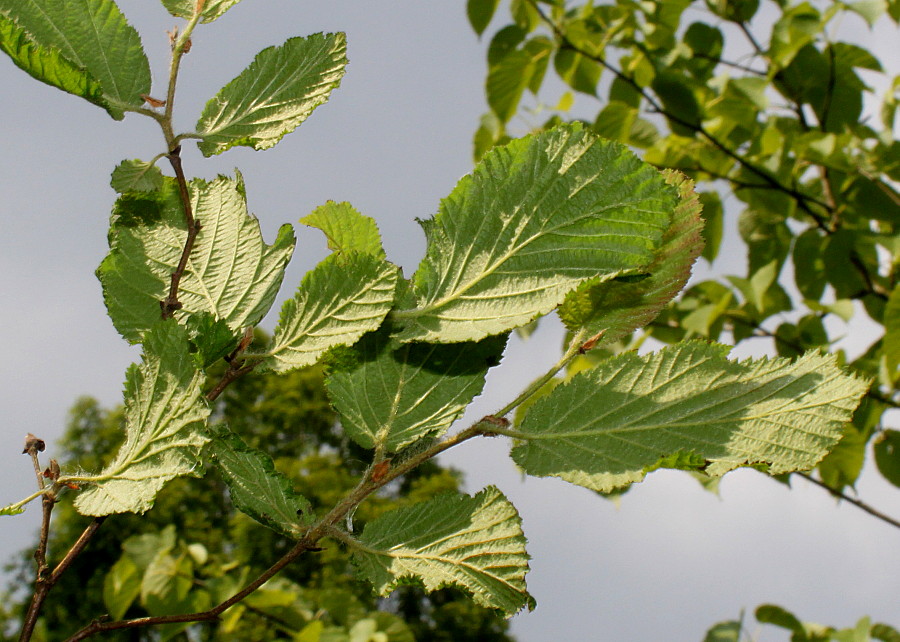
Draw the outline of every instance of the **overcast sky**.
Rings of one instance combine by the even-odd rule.
[[[683,474],[658,471],[627,494],[619,506],[559,480],[522,479],[507,456],[508,444],[497,439],[469,442],[443,459],[465,471],[469,492],[496,483],[520,509],[533,558],[528,583],[539,607],[514,619],[514,631],[522,642],[553,640],[700,640],[708,626],[768,601],[781,604],[805,619],[847,627],[865,614],[899,625],[900,560],[884,552],[896,548],[900,533],[849,506],[838,506],[822,491],[797,480],[793,491],[751,470],[726,475],[717,497]],[[466,25],[464,0],[332,0],[324,4],[291,0],[245,0],[212,25],[200,26],[183,68],[177,104],[182,129],[191,129],[205,101],[249,63],[257,51],[291,37],[321,31],[347,31],[350,66],[340,89],[299,130],[265,153],[241,148],[207,161],[188,143],[184,157],[187,175],[210,177],[238,166],[246,179],[250,210],[258,216],[269,243],[281,223],[296,221],[327,200],[347,201],[379,222],[388,256],[410,275],[424,252],[424,238],[413,218],[430,216],[471,164],[471,135],[483,110],[484,47]],[[30,431],[51,442],[61,434],[68,409],[78,395],[91,395],[110,405],[120,402],[125,368],[138,357],[108,322],[94,271],[105,254],[108,214],[115,196],[107,183],[112,168],[124,158],[150,158],[163,149],[156,124],[133,115],[117,123],[93,105],[33,81],[4,58],[0,59],[0,82],[4,88],[0,120],[2,198],[0,206],[4,357],[0,367],[4,482],[0,506],[30,494],[35,482],[29,461],[20,454],[23,435]],[[524,347],[516,342],[469,415],[473,419],[501,406],[559,356],[559,327],[549,322]],[[119,0],[120,6],[141,34],[155,72],[153,93],[161,95],[168,52],[166,30],[177,23],[156,2]],[[282,299],[326,252],[320,233],[302,228]],[[18,551],[38,527],[40,512],[36,505],[24,515],[2,520],[2,553]],[[858,487],[862,498],[899,516],[898,493],[868,470]],[[787,639],[769,627],[761,639]],[[273,327],[279,304],[264,325]]]

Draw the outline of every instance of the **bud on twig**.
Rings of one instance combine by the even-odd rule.
[[[31,433],[27,433],[25,440],[25,446],[22,452],[24,454],[35,454],[38,452],[43,452],[45,449],[45,442]]]

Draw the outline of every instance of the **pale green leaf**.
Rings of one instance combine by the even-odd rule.
[[[861,16],[871,28],[877,21],[888,9],[888,4],[887,0],[861,0],[845,4],[847,8]]]
[[[206,23],[212,22],[223,14],[229,9],[241,0],[206,0],[202,12],[202,17],[201,22]],[[169,12],[174,16],[189,19],[194,15],[195,8],[198,0],[162,0],[162,3]]]
[[[220,177],[211,183],[195,178],[189,185],[194,216],[201,226],[180,285],[178,297],[183,306],[175,315],[180,320],[192,314],[206,312],[223,321],[235,331],[256,325],[270,308],[282,281],[285,267],[292,254],[295,242],[291,226],[283,225],[271,247],[263,241],[258,221],[248,214],[242,181]],[[141,205],[134,205],[131,194],[121,197],[114,214],[110,240],[111,250],[98,269],[108,311],[118,331],[131,342],[140,341],[141,335],[160,317],[159,301],[167,296],[171,276],[178,264],[187,235],[183,213],[174,180],[168,178],[161,193],[148,195]]]
[[[14,22],[0,12],[0,49],[8,55],[16,65],[38,80],[85,99],[104,108],[106,104],[102,97],[102,88],[99,82],[85,70],[70,60],[64,57],[58,49],[43,47],[35,43],[29,35]]]
[[[200,392],[204,376],[194,367],[185,330],[173,320],[158,323],[145,337],[143,363],[131,365],[127,373],[125,388],[125,440],[114,460],[96,475],[74,476],[67,479],[84,487],[75,500],[75,508],[84,515],[100,516],[124,512],[144,512],[151,507],[157,494],[164,484],[174,477],[192,473],[199,467],[199,451],[208,440],[204,426],[209,410]]]
[[[521,521],[515,508],[496,487],[489,486],[473,497],[454,494],[441,495],[431,500],[389,512],[367,524],[360,539],[362,545],[352,556],[361,575],[373,583],[378,594],[385,597],[399,584],[410,581],[420,582],[428,592],[448,586],[457,586],[470,592],[476,604],[501,610],[505,615],[512,615],[526,605],[533,609],[534,602],[527,592],[524,579],[529,557],[525,550],[525,538],[521,529]]]
[[[481,393],[488,368],[499,363],[506,337],[491,337],[480,342],[448,345],[419,343],[400,344],[390,339],[390,327],[362,338],[339,363],[335,364],[326,381],[327,389],[335,409],[340,413],[343,432],[367,449],[379,446],[393,452],[425,436],[439,436],[459,417],[475,396]]]
[[[885,333],[882,344],[882,353],[886,356],[889,366],[893,372],[900,364],[900,287],[895,287],[889,297],[884,312],[884,319]]]
[[[110,185],[117,193],[158,191],[163,187],[163,174],[155,164],[135,159],[122,161],[112,172]]]
[[[595,284],[589,283],[569,294],[559,311],[560,318],[570,330],[585,328],[590,336],[604,331],[603,342],[614,342],[651,322],[668,302],[672,300],[685,286],[690,276],[692,266],[703,249],[702,231],[704,223],[700,217],[700,202],[693,190],[693,182],[677,172],[669,171],[664,174],[668,183],[679,190],[680,201],[653,260],[647,267],[648,277],[632,282],[613,280]]]
[[[336,253],[355,251],[386,259],[376,222],[370,217],[361,214],[347,202],[339,203],[330,201],[320,206],[304,218],[300,219],[300,223],[319,229],[326,235],[329,249]]]
[[[561,127],[516,141],[488,153],[472,174],[462,179],[431,220],[422,222],[428,242],[426,254],[413,279],[414,305],[391,314],[403,327],[398,336],[405,341],[454,342],[476,340],[521,326],[559,306],[566,294],[585,281],[635,273],[650,263],[678,201],[675,191],[656,170],[640,161],[623,146],[596,138],[577,124]]]
[[[299,539],[305,529],[313,520],[312,508],[308,500],[294,491],[290,479],[276,471],[272,459],[264,453],[248,446],[233,432],[223,428],[214,433],[204,452],[209,454],[218,467],[229,490],[230,497],[235,507],[264,525],[291,539]]]
[[[271,346],[260,368],[281,372],[311,365],[316,362],[330,349],[336,346],[353,344],[365,333],[378,328],[393,304],[398,272],[397,267],[372,254],[362,254],[356,251],[345,254],[332,254],[305,276],[295,296],[284,303]]]
[[[4,507],[0,508],[0,516],[10,516],[20,514],[24,512],[24,507],[18,506],[16,504],[12,504]]]
[[[333,34],[315,34],[305,38],[291,38],[279,47],[270,47],[260,52],[250,66],[221,90],[206,106],[197,124],[197,132],[203,139],[197,144],[205,156],[217,155],[235,145],[248,146],[260,151],[271,147],[302,123],[316,107],[325,102],[332,90],[339,85],[346,63],[346,38],[343,33]]]
[[[13,20],[43,52],[20,53],[14,58],[20,66],[28,59],[28,72],[42,80],[59,87],[59,83],[51,81],[62,73],[69,75],[72,67],[85,70],[88,76],[80,81],[90,83],[93,78],[102,88],[102,103],[94,99],[94,88],[88,88],[88,94],[74,92],[104,106],[113,118],[120,119],[125,115],[123,109],[140,107],[145,100],[140,95],[149,93],[151,82],[149,63],[144,53],[139,36],[132,26],[128,24],[113,0],[0,0],[0,13]],[[69,71],[63,72],[55,65],[42,70],[43,66],[48,64],[53,51],[57,52]],[[5,39],[16,34],[3,30],[0,34]],[[61,88],[71,92],[71,78]],[[15,43],[11,42],[3,45],[4,50]]]
[[[141,601],[143,605],[151,615],[167,615],[183,612],[183,605],[193,584],[193,564],[189,557],[181,555],[176,557],[167,551],[160,551],[149,564],[145,571],[141,585]]]
[[[781,358],[730,362],[726,356],[729,346],[689,341],[643,357],[630,352],[613,358],[557,387],[529,410],[520,428],[522,441],[512,451],[513,458],[527,473],[540,476],[553,475],[583,486],[604,492],[641,480],[647,471],[672,463],[677,467],[699,468],[714,477],[740,466],[764,466],[772,475],[811,469],[835,446],[869,384],[840,370],[833,356],[810,352],[794,361]]]
[[[122,555],[110,569],[104,578],[102,598],[110,617],[114,620],[120,620],[140,593],[142,580],[142,571],[128,555]]]
[[[492,111],[502,123],[506,123],[516,114],[522,95],[529,84],[535,71],[535,58],[526,50],[514,50],[505,55],[498,63],[490,66],[486,80],[485,90],[488,103]]]

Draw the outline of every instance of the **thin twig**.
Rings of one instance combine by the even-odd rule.
[[[826,490],[835,497],[848,502],[859,508],[869,514],[896,528],[900,528],[900,522],[860,500],[849,496],[844,493],[805,473],[798,473],[799,476],[814,484]]]

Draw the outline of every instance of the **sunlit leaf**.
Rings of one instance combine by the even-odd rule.
[[[229,9],[241,0],[206,0],[203,7],[201,22],[206,23],[211,22],[219,17]],[[174,16],[188,19],[194,15],[195,10],[198,0],[161,0],[166,9]]]
[[[501,610],[505,615],[512,615],[525,606],[533,608],[534,602],[527,592],[524,579],[529,557],[525,550],[525,540],[516,509],[495,487],[490,486],[473,497],[453,494],[441,495],[431,500],[389,512],[367,524],[360,539],[362,546],[354,552],[353,558],[361,575],[373,583],[378,594],[385,597],[399,584],[411,581],[420,582],[429,592],[448,586],[460,587],[469,592],[476,603]]]
[[[742,465],[763,466],[772,474],[811,469],[835,446],[869,384],[837,368],[834,357],[810,352],[793,362],[783,358],[737,361],[725,358],[729,347],[701,342],[686,342],[643,357],[633,353],[622,354],[576,376],[534,404],[521,425],[521,440],[511,453],[514,459],[527,473],[540,476],[553,475],[598,491],[607,491],[641,480],[646,473],[675,456],[676,467],[698,468],[715,477]]]

